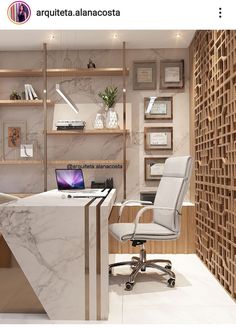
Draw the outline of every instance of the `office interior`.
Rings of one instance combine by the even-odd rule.
[[[235,189],[236,59],[236,34],[235,30],[92,31],[1,31],[0,70],[0,110],[1,132],[0,188],[2,203],[0,208],[0,294],[0,323],[98,322],[103,323],[232,324],[236,324],[236,261]],[[131,236],[124,241],[117,237],[117,232],[108,227],[114,224],[132,223],[143,208],[153,204],[159,185],[165,176],[179,178],[183,165],[187,165],[181,178],[189,183],[178,212],[179,232],[177,238],[150,238],[135,244]],[[83,200],[64,200],[57,188],[54,169],[75,169],[82,168],[86,188],[97,186],[112,190],[100,205],[98,199],[89,205]],[[145,247],[147,259],[166,259],[171,265],[164,263],[164,271],[156,270],[155,265],[138,272],[134,281],[129,280],[136,263],[109,268],[109,264],[134,260]],[[117,98],[113,109],[116,119],[115,123],[108,120],[109,113],[99,94],[107,88],[117,88]],[[86,123],[83,130],[57,130],[58,120],[80,120]],[[79,217],[93,223],[81,225],[81,230],[70,239],[66,225]],[[78,289],[70,292],[69,283],[60,287],[71,271],[78,273]],[[144,212],[140,221],[150,225],[155,211],[151,209]],[[27,98],[25,85],[32,85],[37,97]],[[53,239],[63,240],[60,250],[63,262],[57,254]],[[160,196],[165,199],[171,198],[174,187]],[[60,219],[58,223],[49,221],[56,213]],[[95,249],[90,234],[94,233],[97,239]],[[85,244],[76,243],[76,238],[85,238]],[[76,244],[78,255],[69,251]],[[61,96],[56,90],[56,84],[63,90]],[[169,167],[164,163],[170,159],[175,159]],[[187,159],[192,161],[192,169],[189,171]],[[124,201],[135,200],[123,208]],[[39,276],[30,269],[38,267]],[[31,245],[36,245],[37,252],[30,250]],[[47,198],[56,197],[49,205]],[[65,278],[61,272],[69,272]],[[81,262],[72,262],[79,257]],[[82,263],[80,268],[73,263]],[[153,107],[148,107],[153,100]]]

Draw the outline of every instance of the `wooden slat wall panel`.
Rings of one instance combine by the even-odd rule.
[[[180,237],[177,241],[149,241],[144,245],[148,253],[170,254],[171,253],[175,254],[179,253],[184,254],[191,253],[195,253],[195,225],[194,210],[194,206],[184,206],[182,209],[181,232]],[[135,253],[139,253],[140,247],[132,247],[130,242],[117,242],[110,234],[109,239],[109,252],[115,254],[126,253],[130,254]],[[122,217],[120,222],[133,222],[137,213],[142,207],[140,206],[127,206],[124,210]],[[109,219],[109,224],[117,222],[119,210],[120,206],[114,206]],[[147,211],[144,215],[141,222],[151,222],[152,216],[152,211]]]
[[[195,179],[196,199],[196,246],[198,255],[228,292],[236,299],[236,31],[197,31],[191,46],[193,73],[192,85],[194,99],[193,110],[195,118]]]

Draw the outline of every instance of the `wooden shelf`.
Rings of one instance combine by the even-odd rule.
[[[89,76],[122,76],[123,74],[123,69],[121,68],[101,68],[89,69],[85,68],[71,69],[65,69],[61,68],[63,69],[48,69],[46,74],[50,77],[70,76],[80,76],[84,77]],[[126,71],[126,75],[130,74],[129,73],[128,68]]]
[[[0,165],[38,165],[43,164],[43,161],[37,160],[1,160],[0,163]]]
[[[121,68],[101,68],[89,69],[85,68],[71,69],[62,68],[60,69],[56,69],[50,68],[52,69],[47,69],[47,76],[49,77],[72,76],[79,76],[83,77],[88,76],[122,76],[123,74],[123,69]],[[43,70],[41,69],[17,69],[13,70],[9,69],[0,69],[0,78],[3,77],[42,77],[43,75]],[[126,69],[126,70],[126,75],[130,74],[128,69]]]
[[[123,161],[121,160],[48,160],[48,165],[66,165],[70,164],[75,165],[122,165],[123,167]]]
[[[93,129],[95,130],[89,130],[77,131],[71,130],[73,131],[52,130],[47,132],[48,135],[57,135],[61,136],[70,135],[76,136],[75,135],[112,135],[123,135],[124,131],[124,130],[117,129],[111,130],[113,129],[103,129],[99,130]],[[127,131],[126,129],[126,133],[129,133],[128,129]]]
[[[43,75],[43,70],[41,69],[0,69],[0,77],[39,77]]]
[[[43,104],[43,100],[0,100],[0,106],[15,107],[13,106],[25,107],[38,106],[42,106]],[[47,105],[52,106],[55,104],[50,100],[47,100]]]

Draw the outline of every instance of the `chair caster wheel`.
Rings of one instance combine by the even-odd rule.
[[[109,268],[109,275],[112,275],[113,271],[112,273],[112,268]]]
[[[174,278],[170,278],[170,280],[169,278],[167,282],[168,286],[169,287],[174,287],[175,285],[175,279]]]
[[[144,267],[140,269],[142,270],[140,271],[145,272],[146,271],[146,267]]]
[[[133,289],[134,283],[128,282],[126,282],[125,286],[127,287],[125,288],[127,291],[131,291]]]
[[[167,264],[165,267],[165,269],[171,270],[172,267],[171,264]]]

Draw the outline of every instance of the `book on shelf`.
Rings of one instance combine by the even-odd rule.
[[[27,86],[25,83],[25,99],[28,100],[29,100],[28,89],[27,90]]]
[[[31,84],[28,85],[31,91],[31,93],[33,97],[34,101],[36,99],[38,99],[38,97],[36,93]]]
[[[31,84],[25,84],[25,99],[28,100],[34,100],[38,99],[38,97],[36,93]]]

